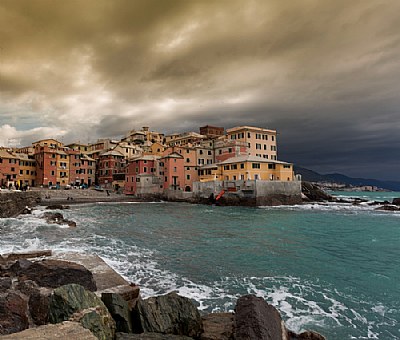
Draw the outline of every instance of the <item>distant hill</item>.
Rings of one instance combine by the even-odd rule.
[[[296,174],[301,174],[304,181],[317,182],[326,181],[356,186],[363,186],[367,185],[374,186],[385,189],[395,191],[400,191],[400,182],[396,181],[383,181],[374,179],[356,178],[349,177],[342,174],[332,173],[334,174],[327,174],[323,175],[311,170],[297,166],[295,166],[294,170]]]

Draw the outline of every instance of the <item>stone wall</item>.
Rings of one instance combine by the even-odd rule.
[[[238,181],[221,181],[199,182],[194,182],[194,196],[199,201],[205,200],[209,198],[212,193],[216,197],[222,190],[226,191],[218,202],[222,205],[243,205],[254,206],[271,205],[294,204],[298,204],[302,202],[301,195],[301,181],[286,181],[240,180]]]
[[[26,207],[32,207],[37,205],[41,200],[41,196],[40,192],[30,191],[25,192],[0,192],[0,218],[14,217],[23,212]]]

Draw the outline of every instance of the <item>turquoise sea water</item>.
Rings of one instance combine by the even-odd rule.
[[[206,312],[233,310],[237,296],[250,293],[263,297],[279,309],[289,328],[294,330],[313,329],[332,339],[400,339],[400,212],[376,212],[373,207],[366,204],[355,206],[348,204],[308,204],[300,206],[267,207],[255,208],[205,206],[181,203],[120,203],[77,205],[62,213],[68,218],[77,221],[77,229],[71,229],[66,226],[49,225],[39,218],[43,211],[38,209],[32,216],[0,220],[0,253],[29,249],[53,249],[57,251],[85,251],[97,253],[126,278],[141,285],[142,295],[147,296],[165,293],[174,290],[197,301],[198,307]],[[400,193],[338,193],[349,196],[366,196],[372,200],[382,200],[400,197]]]

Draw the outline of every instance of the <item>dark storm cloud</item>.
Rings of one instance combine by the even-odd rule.
[[[63,136],[65,140],[121,136],[131,129],[146,126],[162,132],[178,132],[197,129],[200,125],[213,124],[228,127],[245,124],[275,128],[279,131],[279,154],[281,158],[325,172],[344,171],[351,175],[378,174],[384,178],[398,178],[398,164],[393,161],[399,143],[400,67],[400,34],[397,26],[400,4],[397,0],[377,1],[327,1],[311,0],[277,1],[135,1],[73,0],[61,2],[46,0],[23,1],[1,0],[0,5],[0,94],[1,132],[9,138],[19,138],[26,143],[40,132]],[[36,126],[31,125],[35,117],[40,117]]]

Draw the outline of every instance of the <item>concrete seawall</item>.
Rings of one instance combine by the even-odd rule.
[[[0,218],[14,217],[18,215],[23,212],[23,211],[27,206],[30,207],[36,206],[41,200],[41,196],[40,192],[31,191],[23,192],[8,192],[0,191]]]

